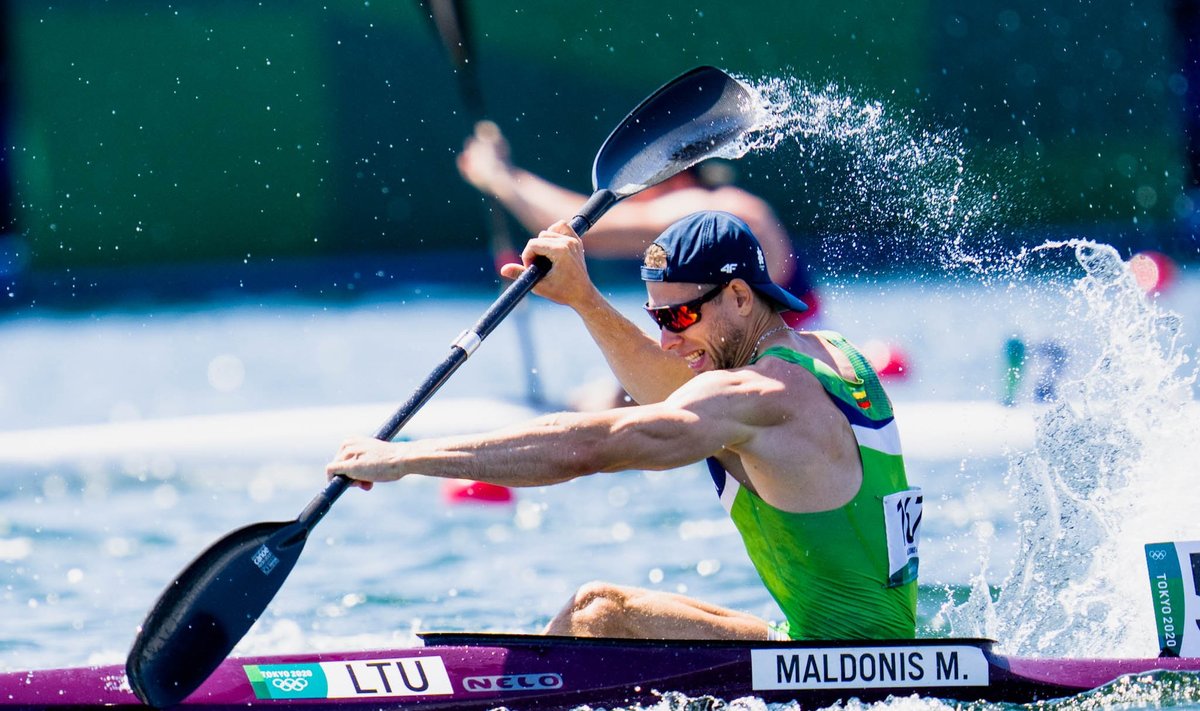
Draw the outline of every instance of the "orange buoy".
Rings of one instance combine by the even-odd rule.
[[[462,479],[450,479],[443,482],[442,491],[443,499],[448,503],[455,504],[468,503],[491,504],[504,504],[511,503],[515,498],[512,490],[507,487],[499,485]]]

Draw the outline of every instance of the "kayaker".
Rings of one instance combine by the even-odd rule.
[[[615,206],[587,234],[589,258],[640,260],[645,249],[667,226],[686,215],[703,210],[720,210],[742,217],[762,245],[771,278],[805,301],[809,308],[802,312],[786,312],[785,318],[792,327],[812,323],[820,305],[806,262],[800,258],[782,222],[766,201],[732,184],[732,167],[726,162],[711,160],[681,172],[659,184],[646,189]],[[459,171],[466,181],[485,194],[496,197],[527,229],[536,232],[562,215],[571,214],[588,197],[551,182],[512,163],[509,144],[497,126],[490,121],[479,122],[456,160]]]
[[[411,474],[470,479],[506,486],[542,486],[601,472],[671,469],[704,460],[759,574],[787,619],[781,624],[672,593],[601,583],[585,584],[544,629],[549,634],[627,637],[725,639],[869,639],[914,637],[920,491],[908,487],[890,402],[865,356],[835,332],[793,331],[779,314],[807,306],[768,277],[764,252],[744,221],[726,212],[706,211],[687,216],[668,227],[646,251],[641,271],[648,295],[646,309],[661,330],[657,342],[606,301],[587,275],[583,242],[561,221],[528,242],[521,259],[528,266],[537,254],[547,256],[554,266],[534,292],[576,310],[636,406],[599,411],[558,413],[484,434],[389,443],[369,438],[348,439],[328,466],[328,475],[345,474],[363,488]],[[516,279],[526,266],[511,263],[501,270]]]

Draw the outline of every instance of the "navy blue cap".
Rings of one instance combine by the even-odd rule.
[[[729,213],[717,211],[702,211],[687,216],[670,225],[654,242],[666,252],[666,266],[662,268],[641,267],[642,281],[679,282],[703,284],[725,284],[738,277],[747,282],[753,289],[785,310],[805,311],[809,308],[804,302],[771,281],[761,246],[744,221]]]

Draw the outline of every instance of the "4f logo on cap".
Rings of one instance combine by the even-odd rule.
[[[737,268],[737,263],[728,263],[719,269],[722,273],[731,274],[735,272]]]
[[[765,270],[766,268],[765,260],[763,252],[760,247],[757,251],[758,260],[760,268]]]

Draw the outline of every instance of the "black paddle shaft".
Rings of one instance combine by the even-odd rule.
[[[451,344],[450,352],[409,398],[374,435],[377,440],[390,441],[474,352],[486,337],[494,330],[549,271],[552,265],[548,259],[539,255],[519,278],[513,281],[481,317],[472,328],[465,331]],[[308,530],[322,519],[333,504],[351,484],[351,480],[341,474],[333,478],[322,492],[315,497],[299,516],[298,522]],[[595,192],[569,224],[580,238],[618,199],[618,195],[606,189],[600,189]]]

